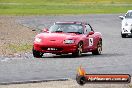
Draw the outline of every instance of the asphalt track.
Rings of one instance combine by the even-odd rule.
[[[60,16],[62,15],[56,16],[39,16],[21,17],[16,20],[16,22],[28,27],[40,29],[44,27],[48,27],[56,21],[84,21],[88,22],[92,25],[94,30],[97,31],[101,32],[103,36],[103,54],[101,55],[97,55],[95,56],[90,53],[85,54],[81,57],[74,58],[69,55],[58,56],[49,54],[45,54],[43,58],[35,58],[29,53],[24,54],[24,55],[12,58],[5,57],[1,57],[0,62],[0,83],[18,81],[39,80],[53,79],[70,78],[75,79],[77,68],[81,65],[86,69],[87,73],[101,73],[105,74],[112,73],[119,73],[119,74],[123,73],[128,74],[132,74],[132,42],[131,38],[124,38],[122,39],[120,35],[121,21],[118,16],[122,14],[92,14],[90,15],[66,15]]]

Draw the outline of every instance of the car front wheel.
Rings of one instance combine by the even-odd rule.
[[[33,48],[32,53],[33,51],[33,56],[37,58],[41,58],[43,55],[43,53],[35,50]]]
[[[121,32],[121,36],[122,38],[126,38],[126,34],[122,34]]]
[[[78,45],[78,47],[75,53],[72,53],[72,55],[76,57],[77,56],[81,56],[82,54],[83,48],[83,44],[80,42]]]
[[[101,40],[98,42],[97,49],[91,53],[94,55],[100,55],[102,52],[102,42]]]

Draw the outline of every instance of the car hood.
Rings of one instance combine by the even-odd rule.
[[[42,39],[49,40],[54,40],[52,41],[56,40],[60,40],[58,41],[62,40],[62,41],[66,39],[75,39],[79,37],[80,35],[73,33],[41,33],[36,36],[37,37],[38,37]]]
[[[123,22],[125,23],[132,24],[132,19],[124,19]]]

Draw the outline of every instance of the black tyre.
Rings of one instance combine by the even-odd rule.
[[[33,51],[33,56],[37,58],[41,58],[43,55],[43,53],[35,50],[33,48],[32,53]]]
[[[121,34],[122,39],[123,38],[126,38],[126,34]]]
[[[94,55],[100,55],[102,52],[102,42],[101,40],[98,42],[97,49],[91,53]]]
[[[72,53],[73,56],[77,57],[78,56],[82,56],[83,47],[83,43],[80,42],[78,45],[78,47],[75,53]]]
[[[126,38],[126,34],[122,34],[121,32],[121,36],[122,38]]]

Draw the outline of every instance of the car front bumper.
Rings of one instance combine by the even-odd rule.
[[[63,54],[72,53],[76,52],[77,48],[77,45],[73,44],[69,44],[59,45],[46,45],[34,44],[33,49],[34,47],[34,50],[44,53],[48,53],[59,54]]]
[[[123,27],[122,30],[122,34],[128,34],[132,35],[132,26],[125,26],[127,27]]]

